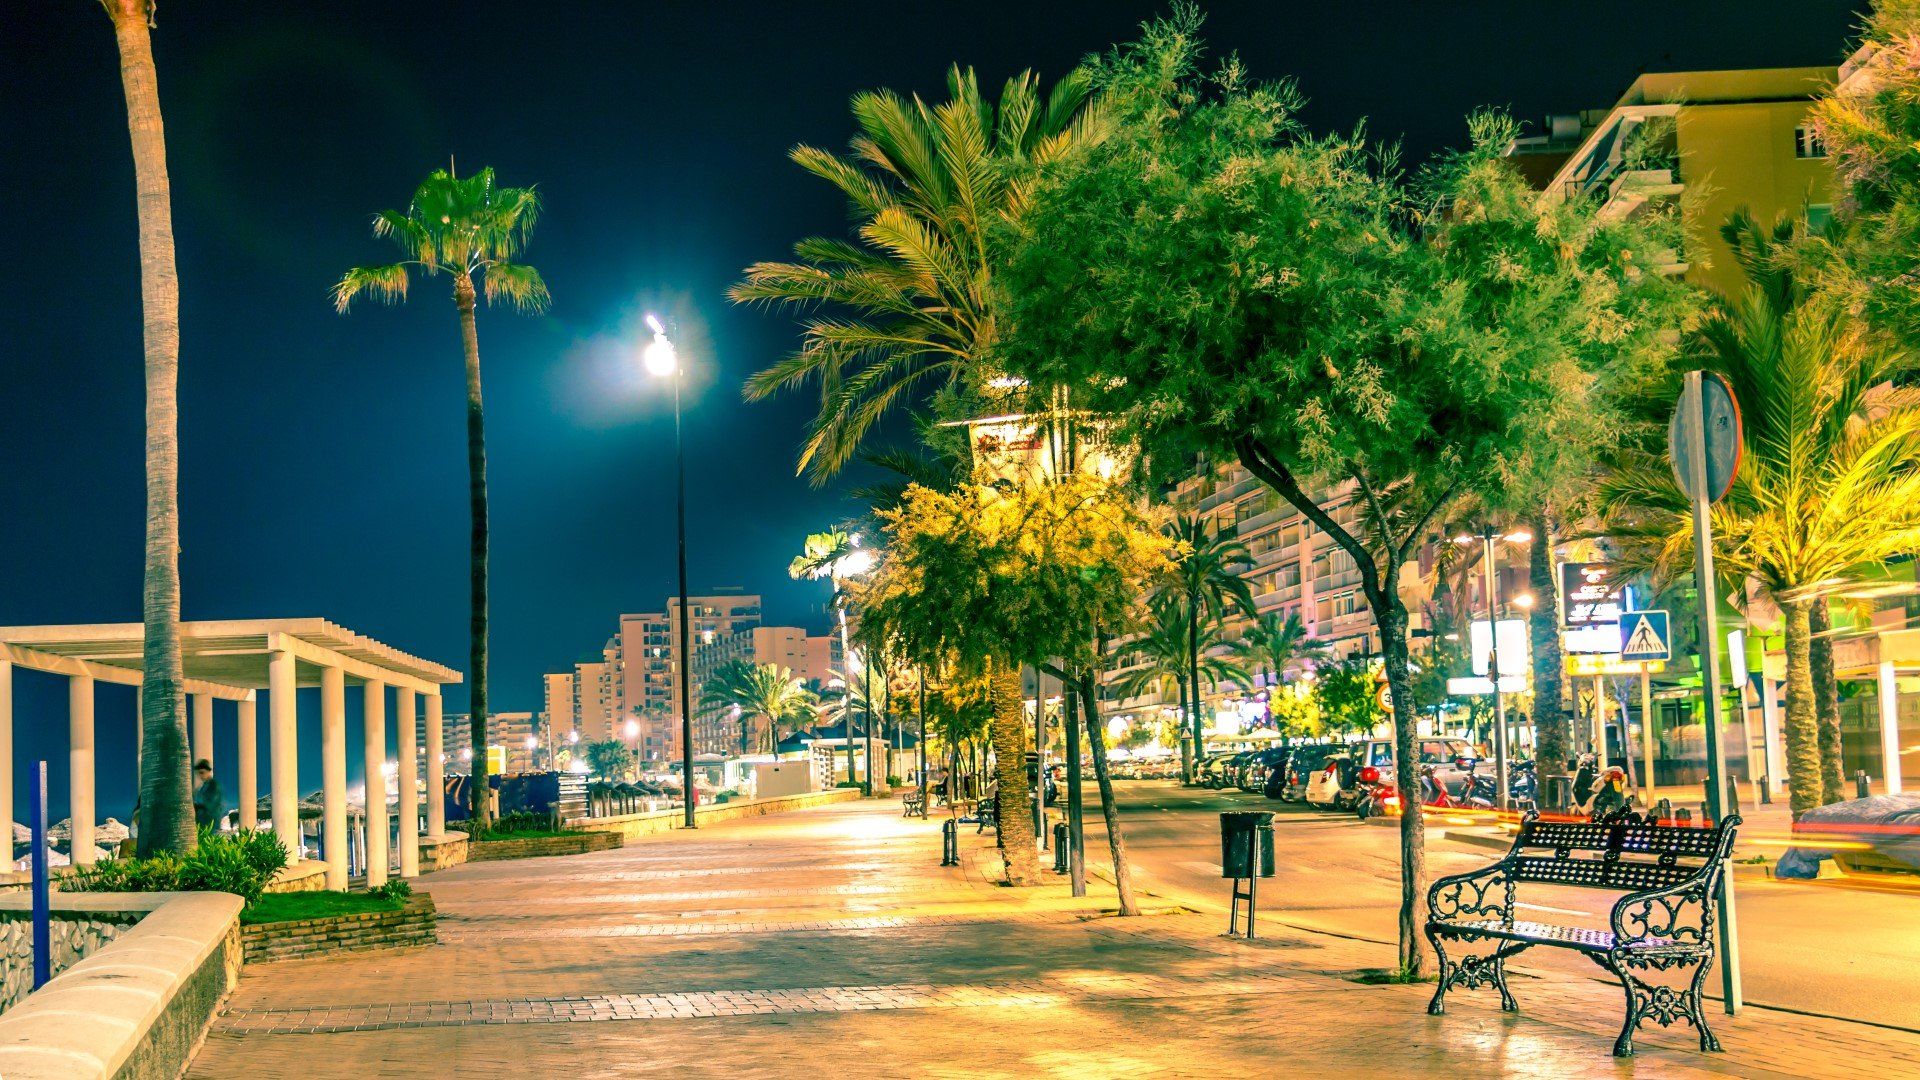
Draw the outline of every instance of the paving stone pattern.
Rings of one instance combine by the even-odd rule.
[[[1761,1010],[1713,1019],[1728,1053],[1699,1055],[1690,1029],[1643,1028],[1635,1060],[1616,1064],[1609,1051],[1620,1017],[1619,988],[1555,972],[1512,978],[1521,1014],[1501,1014],[1491,992],[1456,991],[1443,1018],[1424,1013],[1431,986],[1363,986],[1352,975],[1393,962],[1389,947],[1281,928],[1253,943],[1221,938],[1216,919],[1178,912],[1121,920],[1102,912],[1111,894],[1074,901],[1060,885],[1014,891],[992,884],[992,838],[968,837],[963,867],[939,868],[939,821],[901,820],[896,802],[863,802],[646,838],[614,852],[463,866],[427,879],[440,910],[442,943],[432,948],[287,962],[247,971],[189,1075],[234,1078],[567,1076],[882,1077],[1130,1077],[1317,1074],[1602,1077],[1858,1075],[1862,1061],[1884,1076],[1920,1075],[1920,1035]]]

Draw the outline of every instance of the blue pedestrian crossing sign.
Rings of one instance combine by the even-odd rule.
[[[1669,614],[1667,610],[1625,611],[1621,616],[1621,660],[1638,662],[1665,661],[1671,659],[1671,639],[1669,631]]]

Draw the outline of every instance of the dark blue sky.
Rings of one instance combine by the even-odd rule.
[[[419,286],[407,306],[334,315],[326,289],[347,266],[390,257],[365,227],[372,210],[401,206],[424,173],[454,156],[463,170],[490,163],[508,185],[539,184],[548,210],[526,259],[543,269],[555,299],[545,317],[482,313],[494,532],[493,699],[496,709],[538,709],[541,673],[595,654],[621,610],[656,609],[672,586],[671,409],[630,360],[640,312],[670,307],[689,323],[692,585],[737,585],[766,594],[769,619],[823,623],[818,587],[789,583],[783,569],[804,535],[844,510],[791,475],[807,401],[743,405],[738,384],[793,343],[789,317],[728,307],[720,294],[748,261],[781,256],[799,236],[844,229],[844,207],[783,157],[796,141],[841,146],[850,133],[846,97],[875,85],[938,93],[949,61],[971,62],[991,84],[1028,65],[1053,78],[1162,8],[1139,0],[993,5],[945,3],[526,3],[339,0],[310,6],[167,0],[155,36],[171,163],[182,291],[181,484],[185,618],[321,615],[407,650],[461,668],[466,654],[465,466],[457,324],[441,283]],[[0,10],[0,187],[8,206],[11,270],[0,304],[0,624],[137,620],[142,545],[140,347],[130,162],[111,30],[98,6],[81,0],[17,0]],[[1610,104],[1639,71],[1834,63],[1856,20],[1848,0],[1212,3],[1209,38],[1265,76],[1298,76],[1314,123],[1404,137],[1411,157],[1460,140],[1469,108],[1508,104],[1522,117]],[[18,760],[64,760],[64,698],[54,681],[22,676]],[[101,753],[131,733],[131,703],[102,690]],[[101,811],[124,814],[129,768],[119,757],[102,762]]]

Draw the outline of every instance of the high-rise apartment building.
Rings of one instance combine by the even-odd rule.
[[[834,642],[828,635],[810,636],[801,628],[752,626],[713,640],[696,649],[692,665],[695,711],[695,751],[733,754],[740,751],[740,719],[725,713],[704,713],[700,703],[700,691],[717,670],[728,662],[739,660],[754,664],[772,664],[786,669],[809,688],[819,692],[833,676],[830,661],[838,655]]]
[[[573,672],[545,674],[544,715],[556,740],[565,741],[569,733],[578,732],[579,720],[576,703],[575,676]]]

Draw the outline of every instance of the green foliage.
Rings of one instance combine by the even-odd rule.
[[[1289,611],[1284,616],[1271,612],[1260,615],[1242,639],[1237,648],[1238,658],[1253,672],[1265,671],[1270,677],[1271,684],[1277,684],[1298,667],[1322,662],[1328,655],[1326,646],[1312,637],[1296,612]]]
[[[1126,493],[1091,477],[1077,476],[1013,492],[976,484],[947,494],[913,486],[899,509],[885,513],[887,546],[875,571],[848,586],[862,612],[863,636],[890,643],[895,653],[922,667],[980,674],[990,669],[1063,657],[1071,668],[1092,660],[1089,629],[1123,633],[1138,618],[1139,598],[1150,583],[1169,571],[1172,546]]]
[[[183,858],[169,853],[145,858],[107,860],[79,870],[61,883],[63,891],[94,892],[216,891],[232,893],[250,904],[259,898],[276,873],[287,865],[287,851],[274,833],[261,831],[223,833],[204,830],[193,853]]]
[[[381,885],[368,889],[366,894],[393,902],[402,902],[413,895],[414,890],[411,883],[405,879],[396,877],[389,879]]]
[[[403,251],[404,261],[388,265],[358,267],[347,272],[333,289],[334,306],[343,313],[363,294],[389,303],[406,299],[413,270],[432,276],[445,272],[464,282],[480,276],[485,299],[490,303],[507,303],[522,311],[542,312],[551,300],[537,269],[511,261],[524,249],[542,208],[535,189],[498,187],[491,167],[470,176],[459,179],[446,170],[436,170],[419,186],[405,211],[381,210],[373,219],[374,235],[390,239]]]
[[[547,836],[571,834],[579,830],[556,829],[552,815],[530,811],[517,811],[501,815],[489,824],[477,838],[483,840],[530,836]]]
[[[1076,72],[1042,96],[1039,78],[1029,70],[1007,81],[997,106],[983,98],[974,71],[956,66],[948,73],[948,100],[937,105],[884,90],[856,94],[851,105],[859,130],[846,156],[803,145],[790,152],[794,162],[844,193],[853,212],[855,241],[812,237],[795,246],[796,263],[755,263],[729,292],[734,301],[781,304],[810,312],[799,351],[749,379],[745,393],[753,400],[812,383],[820,388],[821,404],[799,458],[800,468],[822,483],[846,465],[871,427],[896,406],[962,380],[981,381],[982,360],[995,338],[996,317],[990,291],[988,228],[998,220],[1019,214],[1026,183],[1016,164],[1049,160],[1098,131],[1084,79]]]
[[[1307,738],[1320,736],[1327,730],[1315,686],[1307,682],[1295,682],[1270,688],[1268,703],[1269,715],[1276,729],[1287,736]]]
[[[296,921],[394,911],[405,905],[402,896],[389,896],[373,892],[352,893],[333,891],[304,891],[300,892],[266,894],[257,898],[241,911],[241,923],[250,925]]]
[[[1372,661],[1356,657],[1324,665],[1317,671],[1312,687],[1312,696],[1318,708],[1323,731],[1328,734],[1368,734],[1387,717],[1377,702],[1379,685]]]
[[[809,726],[814,720],[815,695],[804,687],[788,668],[772,664],[756,664],[738,658],[721,665],[709,678],[702,690],[701,712],[708,715],[732,709],[739,710],[741,753],[757,749],[770,752],[782,736]],[[767,721],[763,729],[758,722]]]
[[[634,750],[625,743],[615,738],[588,743],[585,747],[586,760],[592,775],[610,780],[615,780],[631,777],[637,759]]]

